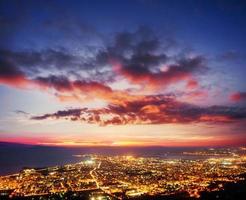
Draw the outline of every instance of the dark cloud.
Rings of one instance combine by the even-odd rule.
[[[15,110],[14,112],[17,114],[25,115],[29,115],[30,114],[22,110]]]
[[[46,119],[51,117],[53,118],[57,118],[70,117],[72,116],[72,118],[76,117],[80,117],[81,113],[85,110],[88,110],[86,109],[71,109],[69,110],[63,111],[59,111],[53,114],[48,114],[41,116],[32,117],[32,119],[39,120],[41,120]]]
[[[23,72],[28,79],[37,79],[44,74],[53,74],[56,76],[60,76],[61,74],[65,74],[70,77],[76,77],[76,79],[81,80],[87,79],[89,82],[92,78],[96,78],[99,82],[114,82],[117,78],[122,76],[135,84],[148,84],[157,87],[165,87],[170,84],[175,83],[181,80],[185,80],[197,72],[204,71],[205,67],[205,60],[202,56],[198,56],[190,58],[184,57],[171,57],[167,55],[167,46],[170,46],[168,40],[161,41],[160,37],[156,36],[152,30],[146,27],[140,27],[134,32],[120,32],[115,35],[112,42],[108,42],[103,49],[96,51],[84,53],[84,56],[75,53],[64,48],[51,48],[40,50],[28,50],[16,51],[5,49],[0,49],[0,54],[2,59],[14,65],[18,70]],[[3,66],[4,68],[8,68],[7,66]]]
[[[52,73],[58,76],[61,74],[65,74],[68,76],[76,77],[78,79],[83,79],[86,77],[97,77],[97,79],[104,82],[107,81],[112,81],[113,79],[112,71],[108,70],[104,70],[105,66],[103,65],[100,66],[94,61],[95,59],[91,57],[81,56],[83,55],[74,54],[63,48],[58,48],[56,49],[48,49],[37,51],[32,50],[24,51],[15,51],[4,49],[0,49],[1,60],[3,60],[1,63],[1,68],[10,68],[8,65],[10,64],[23,73],[26,77],[31,78],[35,78],[35,76],[40,76],[44,74],[50,74]]]
[[[246,118],[246,108],[233,107],[219,106],[205,107],[201,107],[176,101],[173,96],[157,95],[152,95],[150,96],[145,96],[137,100],[129,101],[125,100],[124,104],[109,104],[106,108],[96,109],[90,109],[86,108],[61,111],[51,114],[47,114],[39,116],[33,116],[32,119],[37,120],[41,120],[51,118],[57,119],[62,118],[69,119],[75,121],[83,121],[89,123],[93,123],[101,125],[112,125],[135,124],[156,124],[179,123],[192,123],[205,122],[216,123],[221,122],[225,123],[238,121]]]
[[[160,41],[156,35],[149,29],[145,27],[141,27],[135,32],[125,32],[119,33],[115,36],[113,44],[108,46],[104,51],[99,52],[96,57],[98,65],[103,65],[108,64],[112,65],[114,72],[120,75],[122,75],[133,83],[142,84],[146,83],[157,86],[165,86],[178,81],[186,79],[194,73],[203,71],[207,69],[205,65],[205,58],[198,56],[190,58],[184,57],[176,59],[176,57],[171,57],[166,54],[167,50],[163,48],[165,41]]]
[[[72,85],[68,78],[64,76],[59,76],[51,75],[47,77],[39,77],[35,78],[34,82],[38,83],[37,84],[47,88],[52,88],[57,90],[58,91],[67,91],[72,89]]]
[[[113,44],[108,44],[105,49],[105,50],[98,53],[97,58],[98,64],[108,64],[111,59],[115,59],[121,62],[128,62],[128,64],[133,63],[142,65],[146,68],[160,63],[161,62],[166,62],[167,58],[166,54],[157,52],[161,49],[161,43],[157,36],[156,37],[152,30],[146,27],[141,27],[135,32],[121,32],[117,33],[113,39]],[[147,63],[144,62],[147,61]]]
[[[204,59],[201,57],[196,57],[194,58],[187,58],[177,61],[177,63],[169,65],[166,65],[166,70],[162,71],[161,69],[153,72],[149,68],[145,68],[139,67],[142,65],[133,65],[121,66],[119,70],[122,75],[123,75],[132,82],[135,83],[142,83],[151,85],[155,87],[165,87],[171,84],[176,83],[182,80],[186,80],[190,79],[193,75],[194,72],[202,71],[205,69],[204,64]]]
[[[71,80],[65,76],[61,76],[51,75],[47,77],[38,77],[34,79],[30,80],[34,86],[36,86],[40,88],[40,89],[49,90],[53,91],[56,97],[62,101],[82,101],[86,100],[86,101],[94,99],[101,99],[112,102],[114,100],[119,100],[120,98],[124,93],[125,92],[117,92],[113,91],[110,87],[100,82],[95,81],[75,80]]]
[[[0,52],[1,56],[6,60],[10,61],[27,73],[31,71],[35,72],[36,73],[40,71],[51,70],[52,68],[54,69],[61,70],[65,68],[77,71],[75,70],[80,66],[81,68],[83,64],[81,58],[80,58],[69,53],[66,50],[62,49],[50,49],[39,51],[17,51],[5,50],[1,49]]]
[[[25,85],[27,82],[26,78],[24,74],[15,64],[10,61],[3,58],[0,53],[0,84],[5,84],[17,87]]]
[[[100,92],[101,91],[107,93],[105,92],[110,92],[112,91],[111,88],[99,82],[93,81],[76,80],[72,81],[70,80],[65,76],[59,76],[51,75],[47,77],[38,77],[33,80],[36,84],[44,87],[54,89],[61,92],[64,91],[68,92],[72,92],[75,90],[79,90],[82,92],[91,92],[91,90],[96,90],[96,92]]]
[[[22,76],[23,74],[19,68],[13,63],[7,59],[4,59],[0,53],[0,77],[10,78],[13,77]]]

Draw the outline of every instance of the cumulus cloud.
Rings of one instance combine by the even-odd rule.
[[[37,74],[38,73],[42,73],[43,71],[52,70],[58,70],[57,72],[64,70],[73,70],[75,71],[80,68],[81,69],[85,68],[86,69],[87,67],[85,63],[85,59],[81,56],[75,55],[63,48],[59,48],[55,49],[47,49],[38,51],[36,50],[20,51],[16,51],[4,49],[0,49],[0,52],[2,59],[6,60],[11,62],[28,75],[33,73]]]
[[[185,56],[169,55],[168,52],[169,45],[156,36],[153,31],[145,27],[141,27],[134,32],[121,32],[116,34],[112,41],[105,44],[104,48],[94,52],[88,56],[82,56],[73,53],[62,48],[52,49],[22,51],[0,50],[0,84],[5,84],[17,87],[31,86],[43,90],[48,90],[62,101],[77,101],[82,102],[88,100],[99,99],[108,103],[106,107],[94,109],[83,108],[66,110],[62,110],[55,113],[50,113],[38,116],[33,116],[32,119],[41,120],[50,118],[55,119],[63,118],[78,121],[83,121],[89,123],[95,123],[100,125],[119,124],[154,124],[177,123],[206,122],[234,122],[245,118],[245,108],[216,106],[214,107],[202,107],[178,101],[173,95],[165,95],[165,89],[169,86],[183,81],[187,82],[184,88],[188,90],[186,99],[201,98],[207,96],[207,92],[197,89],[201,85],[198,81],[197,74],[207,70],[206,62],[206,58],[202,56]],[[112,82],[117,84],[117,80],[124,78],[130,83],[128,88],[124,90],[116,90],[109,86]],[[230,95],[231,100],[238,101],[245,99],[245,94],[241,92]],[[153,89],[151,95],[146,95],[143,90],[149,88]],[[132,85],[140,85],[139,89],[132,90]],[[141,90],[141,92],[136,93],[132,93],[137,90]]]
[[[62,118],[74,121],[80,121],[90,123],[98,124],[103,126],[108,125],[138,124],[156,124],[179,123],[192,123],[205,122],[216,123],[221,122],[225,123],[238,121],[246,118],[246,109],[237,107],[216,106],[208,107],[200,107],[193,105],[180,102],[176,100],[173,96],[159,95],[152,95],[148,96],[145,96],[136,100],[127,100],[122,104],[109,104],[106,108],[94,109],[83,108],[79,109],[72,109],[61,111],[54,113],[37,116],[33,116],[31,119],[35,120],[54,119],[60,119]]]
[[[0,84],[5,84],[13,86],[17,86],[19,87],[23,86],[27,84],[27,81],[25,76],[23,72],[13,63],[9,61],[2,58],[2,56],[0,56]]]
[[[173,58],[167,55],[164,48],[162,48],[163,44],[153,32],[145,27],[141,27],[135,33],[128,32],[118,33],[115,38],[113,44],[108,46],[105,50],[98,53],[97,58],[98,63],[103,64],[110,63],[114,71],[119,75],[121,75],[126,78],[132,83],[137,84],[148,84],[157,87],[165,87],[173,83],[190,78],[194,73],[203,71],[207,69],[205,65],[205,58],[201,56]],[[164,66],[166,70],[162,70]]]
[[[184,80],[190,80],[197,72],[206,71],[205,58],[201,56],[188,57],[175,55],[173,56],[168,55],[168,50],[171,46],[169,40],[163,40],[159,37],[150,29],[146,27],[140,27],[134,32],[117,32],[110,42],[106,42],[103,48],[100,48],[96,51],[88,51],[82,55],[68,50],[64,48],[50,48],[39,50],[30,49],[17,51],[6,49],[0,49],[1,61],[1,67],[3,71],[14,69],[26,80],[36,80],[41,82],[45,79],[51,79],[51,75],[60,76],[65,74],[69,78],[73,77],[80,81],[93,81],[93,78],[96,78],[98,82],[106,84],[114,82],[120,78],[127,79],[130,83],[153,88],[165,88],[171,84]],[[5,74],[1,72],[2,79]],[[8,66],[11,62],[11,67]]]

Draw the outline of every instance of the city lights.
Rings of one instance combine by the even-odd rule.
[[[199,155],[197,159],[191,158],[189,159],[180,157],[180,159],[164,159],[160,157],[149,157],[126,155],[119,156],[87,155],[88,158],[78,163],[39,169],[23,169],[20,173],[7,176],[0,177],[0,185],[1,195],[17,196],[31,196],[38,195],[40,196],[61,193],[65,193],[69,191],[78,192],[90,192],[90,200],[122,199],[126,198],[128,199],[135,198],[146,195],[154,196],[159,195],[170,195],[185,192],[191,197],[196,198],[200,198],[200,192],[205,191],[209,192],[223,190],[225,183],[241,181],[245,178],[239,176],[246,173],[246,169],[245,150],[238,148],[218,150],[217,149],[191,152],[188,154],[195,155]],[[180,156],[187,154],[187,152],[181,152]]]

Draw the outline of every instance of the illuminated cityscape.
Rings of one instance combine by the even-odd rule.
[[[161,196],[166,197],[172,195],[182,194],[184,198],[190,198],[199,199],[202,191],[210,192],[223,190],[225,184],[230,183],[236,184],[241,181],[245,181],[246,167],[246,149],[242,147],[240,148],[214,149],[209,149],[200,151],[180,152],[180,158],[176,158],[164,159],[159,156],[151,157],[144,157],[129,155],[112,156],[100,155],[73,155],[82,159],[82,161],[74,164],[68,164],[63,166],[47,167],[49,168],[24,169],[19,173],[0,177],[0,188],[2,197],[16,198],[25,197],[50,197],[55,194],[63,195],[70,192],[75,196],[86,194],[85,199],[95,200],[106,199],[140,199],[144,197],[151,199],[157,196]],[[192,157],[188,158],[181,158],[188,155]],[[191,156],[199,156],[194,158]]]

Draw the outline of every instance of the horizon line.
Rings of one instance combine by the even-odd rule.
[[[98,148],[213,148],[238,147],[245,147],[246,145],[246,144],[242,144],[234,145],[236,144],[218,145],[214,145],[208,146],[210,145],[204,146],[184,146],[172,145],[174,146],[162,145],[69,145],[63,144],[65,145],[59,144],[49,144],[51,145],[45,144],[34,144],[17,142],[5,141],[1,141],[0,139],[0,144],[3,143],[17,145],[35,146],[44,147],[53,147],[72,148],[91,148],[89,147]]]

